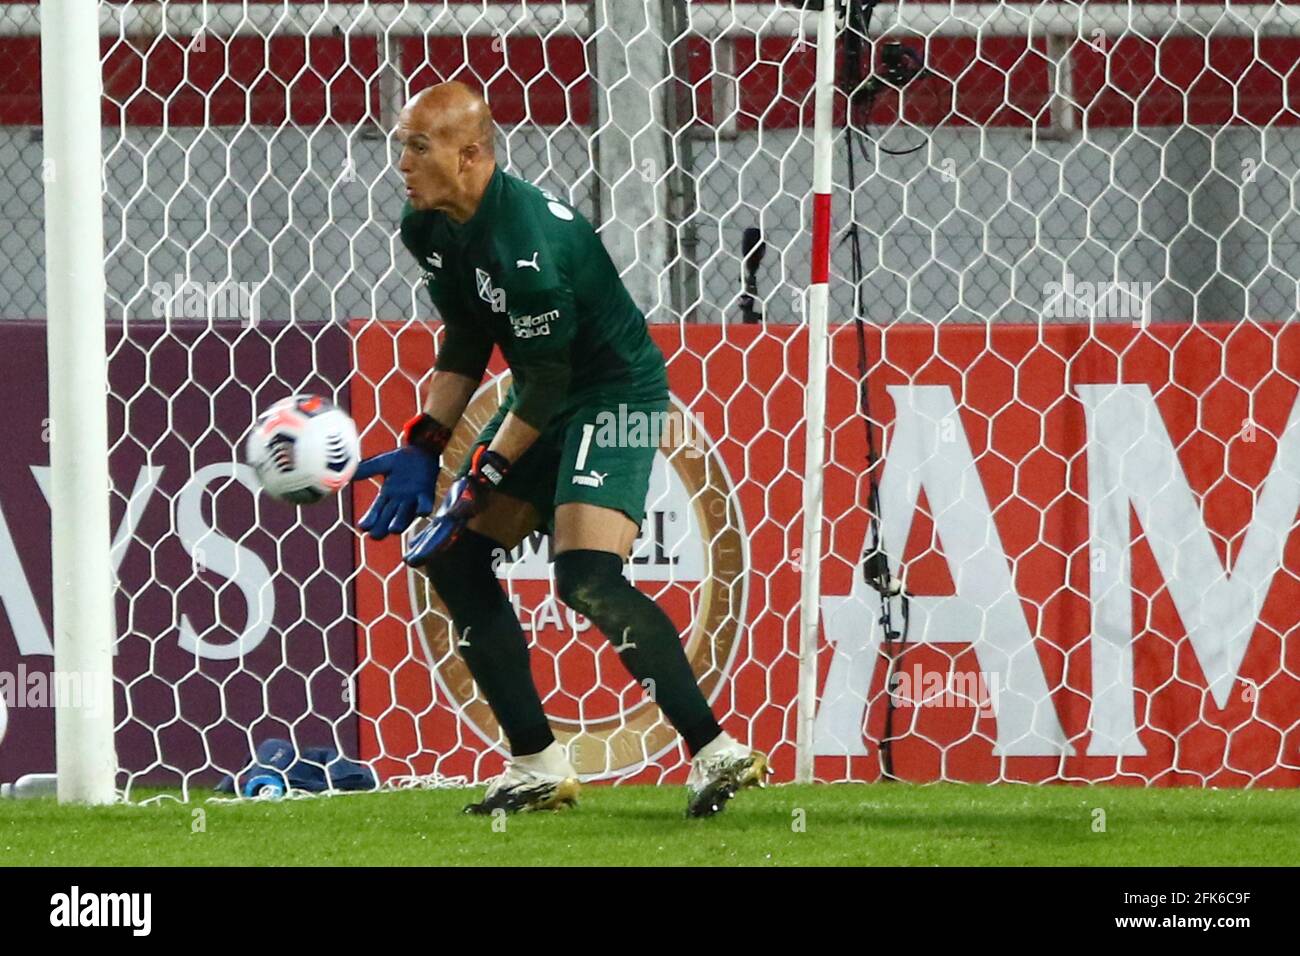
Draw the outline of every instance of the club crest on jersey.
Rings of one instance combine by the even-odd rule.
[[[505,290],[494,289],[490,275],[486,271],[476,268],[476,281],[479,298],[489,304],[494,312],[506,312]]]

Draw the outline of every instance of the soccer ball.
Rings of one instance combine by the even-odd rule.
[[[273,498],[297,504],[309,504],[335,493],[350,481],[359,463],[360,451],[356,425],[348,414],[327,400],[315,395],[298,395],[278,401],[259,416],[246,442],[245,455],[247,461],[255,470],[264,491]]]

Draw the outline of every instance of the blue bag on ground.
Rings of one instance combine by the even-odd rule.
[[[289,789],[317,792],[329,790],[352,791],[377,789],[378,783],[373,771],[364,764],[343,758],[333,747],[308,747],[298,752],[290,741],[279,738],[270,738],[258,745],[253,763],[238,775],[239,793],[244,796],[255,795],[265,784],[276,783],[281,791]],[[227,774],[217,786],[217,792],[236,794],[236,779]]]

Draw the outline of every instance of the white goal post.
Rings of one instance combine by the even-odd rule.
[[[52,579],[55,672],[76,676],[92,695],[55,708],[59,802],[109,803],[115,799],[116,757],[112,700],[113,648],[116,630],[110,556],[107,394],[108,389],[105,335],[104,229],[101,215],[100,80],[95,9],[74,0],[42,0],[42,83],[44,95],[46,273],[47,277]]]
[[[629,575],[677,621],[693,667],[725,727],[772,753],[778,779],[1138,782],[1147,785],[1300,785],[1296,508],[1300,493],[1300,401],[1296,401],[1300,158],[1300,4],[899,1],[875,6],[863,64],[876,77],[886,41],[915,47],[926,74],[862,112],[838,89],[834,54],[854,28],[833,10],[764,2],[135,2],[76,8],[66,0],[0,3],[0,59],[40,36],[44,67],[39,136],[19,107],[0,104],[0,157],[45,186],[40,215],[17,186],[0,203],[0,317],[47,320],[51,449],[29,455],[30,488],[0,490],[0,581],[13,639],[0,632],[0,673],[43,666],[115,679],[114,714],[58,708],[60,798],[97,803],[154,782],[194,789],[239,772],[266,737],[333,747],[390,780],[484,780],[503,760],[501,734],[450,643],[439,599],[385,547],[355,540],[350,522],[370,491],[294,512],[260,499],[238,452],[254,412],[295,391],[319,392],[351,409],[368,454],[390,445],[439,344],[436,318],[400,239],[390,138],[397,110],[414,89],[455,76],[485,88],[498,120],[504,165],[556,193],[596,224],[669,362],[679,433],[665,439]],[[535,675],[558,736],[590,780],[680,782],[687,756],[592,627],[557,604],[543,540],[530,538],[499,570],[533,646]],[[901,649],[882,638],[879,597],[862,581],[869,497],[854,320],[862,311],[883,530],[891,569],[909,584],[911,625]],[[52,520],[52,639],[19,518],[48,501]],[[495,410],[505,381],[499,361],[470,407],[476,423]],[[32,215],[44,220],[43,256],[29,240]],[[0,336],[29,334],[21,322],[0,321]]]

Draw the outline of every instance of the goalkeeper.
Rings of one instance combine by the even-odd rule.
[[[383,476],[381,494],[358,525],[376,539],[405,531],[417,516],[430,515],[441,454],[485,372],[493,347],[498,345],[513,374],[513,385],[496,416],[482,430],[443,503],[427,526],[408,543],[405,561],[423,567],[448,609],[459,636],[457,647],[508,739],[512,759],[470,811],[551,809],[577,802],[578,775],[552,732],[532,678],[527,643],[515,613],[494,573],[493,556],[540,528],[552,533],[556,584],[561,601],[596,624],[637,682],[651,681],[657,705],[684,739],[693,759],[688,784],[688,815],[715,814],[738,789],[763,782],[767,759],[722,731],[691,671],[676,628],[664,611],[622,576],[643,516],[655,447],[606,447],[593,439],[599,414],[627,405],[627,415],[663,413],[668,395],[664,360],[593,228],[566,205],[496,166],[493,123],[487,102],[467,86],[451,81],[426,88],[405,105],[396,131],[407,200],[400,221],[401,240],[419,262],[445,331],[421,414],[407,424],[401,448],[361,462],[356,478]]]

